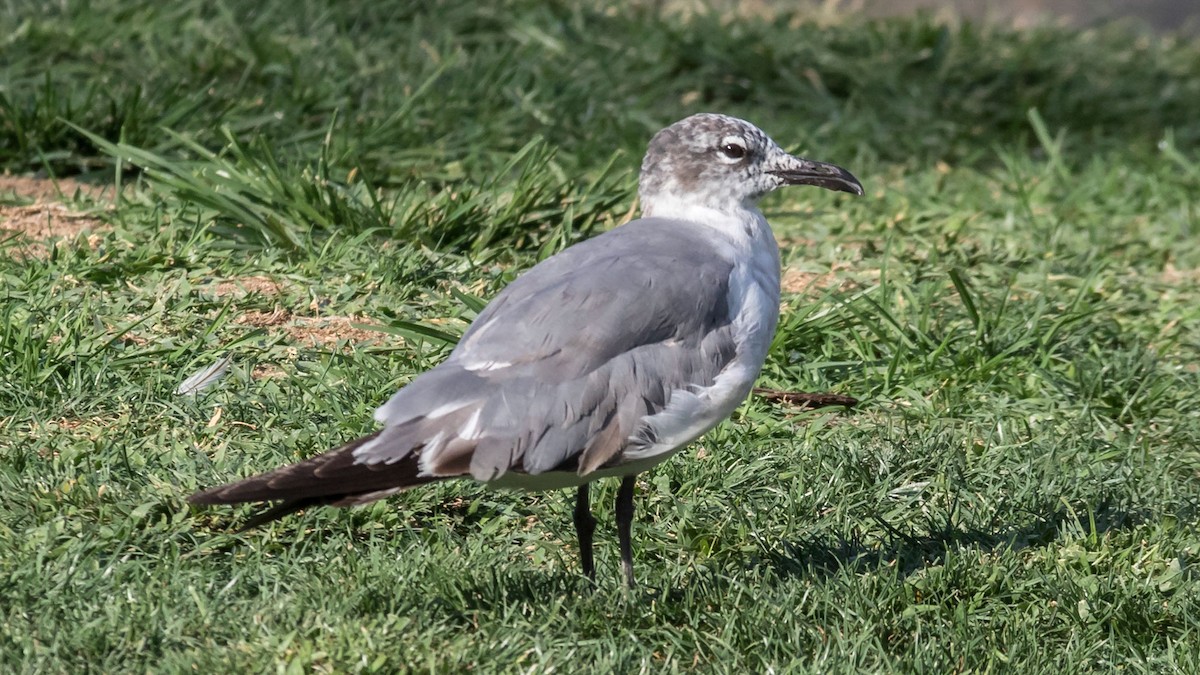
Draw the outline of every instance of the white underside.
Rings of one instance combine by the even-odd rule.
[[[598,470],[583,476],[573,471],[550,471],[534,475],[510,471],[491,481],[485,483],[488,487],[534,491],[551,490],[578,486],[603,478],[634,475],[649,470],[675,453],[672,451],[611,467]]]
[[[777,244],[763,216],[755,209],[748,209],[734,216],[680,202],[665,215],[708,225],[719,232],[730,248],[735,265],[731,273],[727,303],[733,315],[732,325],[736,348],[734,359],[715,379],[711,386],[673,392],[667,408],[643,421],[653,429],[654,444],[624,453],[623,458],[633,461],[669,456],[708,431],[730,415],[749,394],[765,359],[777,325],[780,292],[779,279],[780,262]],[[652,215],[663,215],[661,205]]]

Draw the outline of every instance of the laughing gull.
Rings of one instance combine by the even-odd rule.
[[[445,362],[413,379],[374,412],[381,429],[311,459],[191,495],[193,504],[281,502],[247,522],[246,529],[313,505],[351,506],[367,503],[425,483],[467,477],[491,486],[535,490],[577,487],[574,516],[584,573],[594,580],[593,539],[595,524],[589,505],[589,483],[604,477],[621,477],[615,507],[622,566],[626,584],[633,587],[631,529],[635,475],[653,467],[724,420],[747,397],[764,361],[777,324],[780,298],[780,256],[774,236],[756,202],[782,185],[809,185],[861,195],[861,183],[841,167],[791,156],[752,123],[719,114],[696,114],[663,129],[652,138],[641,168],[639,188],[643,217],[571,247],[539,263],[509,285],[479,314]]]

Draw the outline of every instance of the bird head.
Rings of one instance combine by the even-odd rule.
[[[657,204],[681,201],[704,206],[724,213],[753,208],[761,197],[778,188],[789,185],[810,185],[860,195],[864,194],[861,183],[846,170],[834,165],[793,156],[786,152],[760,129],[746,121],[720,114],[704,113],[690,116],[663,129],[653,137],[642,165],[638,188],[645,216],[654,215]]]

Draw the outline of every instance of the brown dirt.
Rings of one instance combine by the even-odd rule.
[[[105,193],[111,189],[109,186],[99,186],[79,182],[69,178],[65,178],[56,180],[8,175],[0,175],[0,196],[8,196],[15,195],[19,198],[43,202],[58,202],[75,199],[77,195],[96,201],[110,201]]]
[[[266,364],[259,364],[254,367],[251,374],[252,379],[256,380],[269,379],[275,379],[287,377],[287,372],[281,367],[275,364],[268,363]]]
[[[276,327],[284,325],[292,318],[291,314],[285,310],[278,308],[271,313],[254,311],[244,313],[239,320],[240,323],[258,328],[265,328]]]
[[[251,276],[231,279],[219,282],[212,287],[211,292],[218,298],[231,297],[243,297],[249,295],[274,296],[280,295],[288,284],[262,275]]]
[[[384,334],[379,332],[356,327],[352,324],[370,324],[370,319],[363,316],[356,317],[338,316],[312,317],[297,316],[283,309],[277,309],[272,312],[247,312],[240,317],[239,322],[254,327],[280,329],[293,341],[316,347],[330,347],[343,340],[356,345],[377,343],[381,342]]]
[[[0,175],[0,236],[8,232],[16,232],[30,243],[19,249],[28,255],[43,256],[46,251],[43,241],[52,238],[72,240],[81,232],[108,229],[106,225],[92,214],[74,210],[63,202],[83,198],[99,201],[105,200],[104,189],[67,179],[53,180],[6,175]],[[94,245],[94,240],[89,238],[89,246]]]

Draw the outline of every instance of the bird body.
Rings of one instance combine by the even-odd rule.
[[[840,168],[791,157],[751,124],[721,115],[696,115],[663,130],[652,141],[639,179],[644,217],[573,246],[539,263],[506,287],[480,313],[447,359],[395,393],[374,415],[383,429],[317,457],[193,495],[194,503],[282,502],[251,522],[251,526],[317,503],[344,506],[366,503],[424,483],[466,477],[497,487],[540,490],[578,486],[575,518],[586,573],[592,576],[591,535],[594,525],[587,502],[587,484],[604,477],[623,477],[617,512],[626,581],[633,584],[629,526],[632,515],[633,476],[655,466],[724,420],[746,398],[763,364],[776,327],[779,304],[779,252],[769,225],[755,205],[761,195],[783,184],[811,183],[861,194],[859,182]]]

